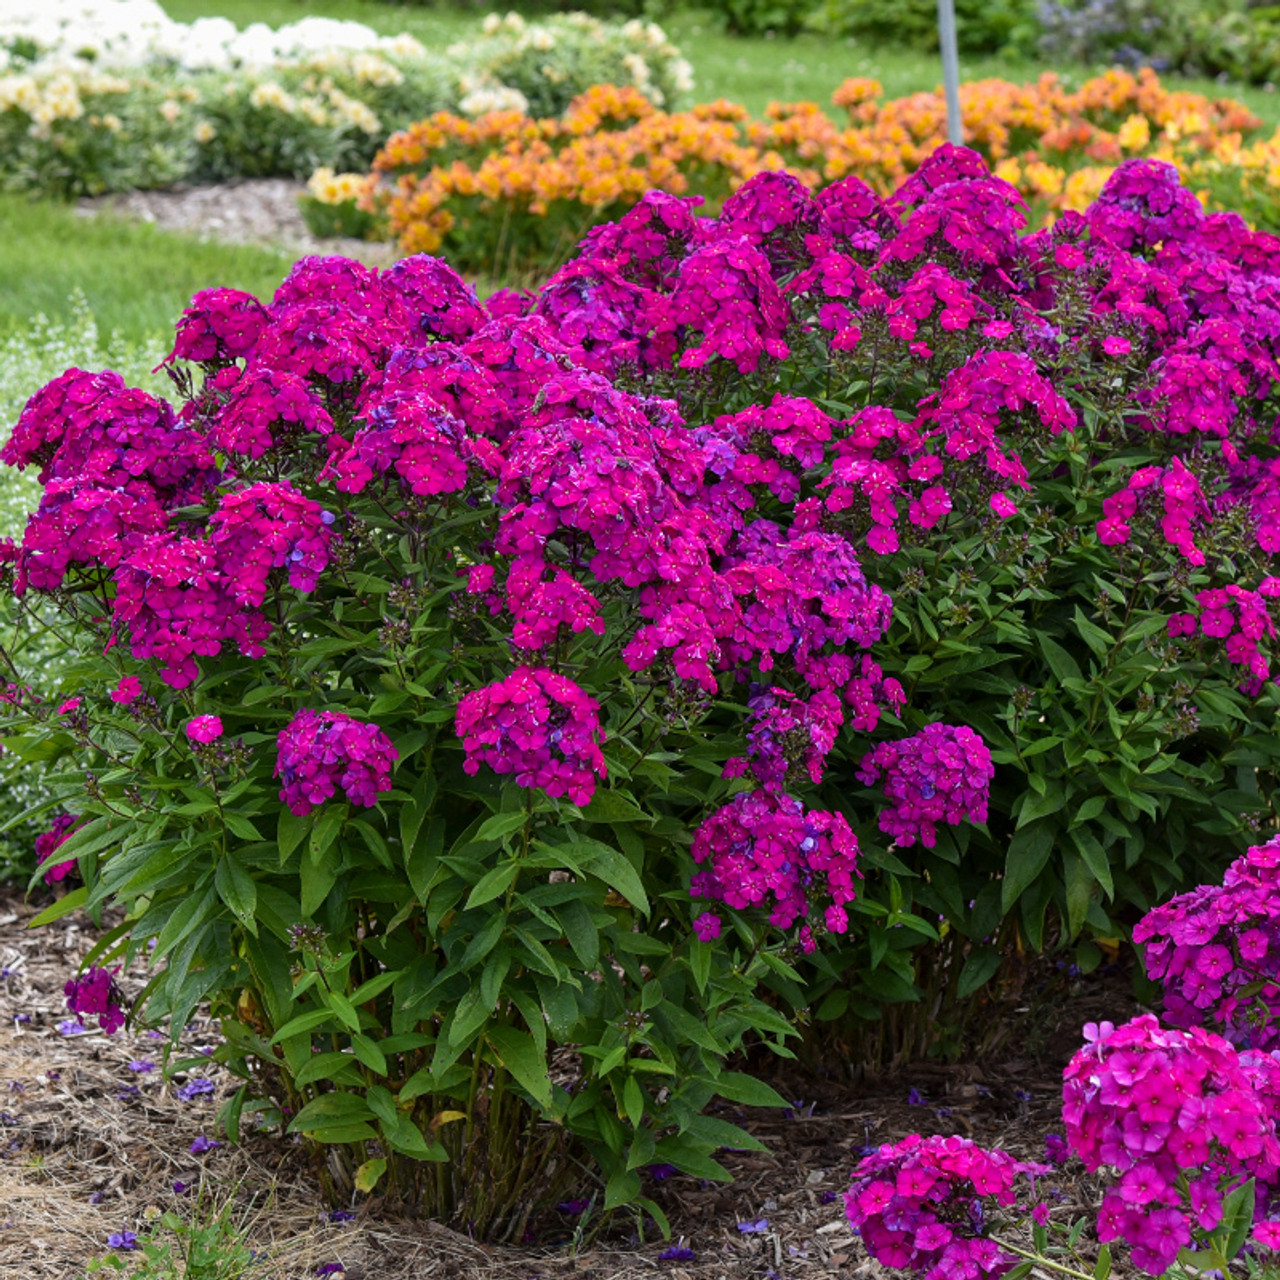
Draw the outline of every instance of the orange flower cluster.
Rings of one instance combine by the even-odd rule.
[[[572,246],[591,225],[617,217],[650,188],[703,195],[710,213],[747,178],[762,170],[786,167],[812,188],[854,173],[884,193],[897,187],[946,137],[945,105],[940,91],[884,101],[878,81],[853,78],[839,87],[832,101],[847,112],[848,124],[840,127],[815,103],[770,104],[764,119],[752,120],[741,105],[721,100],[674,114],[656,109],[634,89],[597,85],[573,101],[563,118],[536,120],[508,111],[471,120],[441,112],[390,138],[373,164],[379,179],[365,203],[383,214],[406,252],[438,251],[446,242],[452,259],[469,268],[548,266],[554,254]],[[1242,153],[1244,138],[1261,124],[1240,103],[1167,90],[1149,69],[1135,75],[1115,69],[1070,92],[1050,73],[1029,85],[988,79],[960,86],[966,141],[1024,193],[1041,218],[1088,202],[1114,166],[1130,155],[1213,155],[1220,163]],[[525,262],[510,257],[512,246],[520,246]]]

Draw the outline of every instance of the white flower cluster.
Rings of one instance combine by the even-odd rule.
[[[388,54],[406,60],[425,56],[427,50],[411,36],[382,37],[364,24],[310,16],[275,30],[259,22],[241,30],[226,18],[201,18],[188,25],[171,20],[155,0],[5,0],[0,7],[0,72],[12,59],[9,51],[17,42],[34,42],[44,61],[90,60],[97,66],[116,69],[144,67],[154,64],[174,66],[191,71],[248,69],[304,60],[333,51]]]
[[[529,105],[526,96],[515,88],[497,84],[479,84],[469,87],[465,76],[461,85],[465,95],[459,100],[459,109],[462,114],[474,118],[493,112],[514,112],[524,115],[528,115]]]

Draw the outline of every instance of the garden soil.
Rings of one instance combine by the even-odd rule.
[[[754,1063],[795,1106],[790,1112],[727,1113],[767,1144],[769,1152],[727,1152],[721,1157],[735,1178],[728,1186],[672,1176],[653,1192],[671,1218],[674,1237],[695,1252],[692,1260],[660,1260],[667,1241],[635,1239],[626,1223],[615,1236],[575,1243],[575,1218],[554,1214],[524,1247],[487,1246],[437,1224],[401,1220],[363,1196],[350,1221],[332,1222],[301,1145],[271,1130],[193,1156],[188,1149],[201,1134],[214,1139],[217,1107],[234,1086],[214,1062],[165,1079],[161,1061],[165,1040],[128,1028],[111,1037],[77,1030],[64,1005],[63,985],[96,938],[91,924],[73,915],[33,932],[26,925],[40,907],[0,891],[0,1276],[32,1280],[81,1280],[113,1232],[146,1232],[160,1210],[198,1217],[203,1206],[230,1204],[233,1219],[259,1254],[253,1280],[299,1280],[325,1273],[352,1280],[634,1280],[661,1275],[676,1280],[825,1280],[838,1276],[888,1280],[844,1223],[842,1192],[861,1149],[913,1133],[956,1133],[1027,1159],[1043,1159],[1045,1133],[1060,1132],[1060,1071],[1080,1043],[1080,1026],[1090,1020],[1124,1021],[1139,1011],[1122,972],[1072,982],[1049,970],[1048,997],[1014,1010],[1004,1058],[978,1064],[923,1064],[889,1076],[850,1082],[838,1064]],[[1069,1222],[1096,1207],[1102,1187],[1073,1160],[1049,1180],[1055,1221]],[[181,1057],[199,1059],[219,1042],[218,1025],[199,1013],[181,1035]],[[126,993],[135,996],[146,980],[141,965],[120,976]],[[212,1081],[212,1092],[184,1090],[196,1078]],[[174,1182],[194,1184],[177,1195]]]

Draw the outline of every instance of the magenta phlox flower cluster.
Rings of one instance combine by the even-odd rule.
[[[254,296],[241,290],[226,288],[209,288],[196,293],[177,324],[175,344],[166,361],[184,360],[211,365],[235,362],[249,355],[269,322],[268,312]]]
[[[1164,1273],[1197,1229],[1211,1232],[1222,1218],[1222,1190],[1246,1178],[1270,1179],[1280,1167],[1280,1147],[1264,1090],[1256,1088],[1257,1067],[1246,1069],[1230,1042],[1203,1029],[1162,1029],[1154,1015],[1145,1014],[1117,1028],[1108,1023],[1086,1025],[1086,1043],[1064,1071],[1063,1118],[1070,1147],[1090,1171],[1107,1164],[1119,1172],[1119,1181],[1105,1192],[1098,1218],[1098,1235],[1104,1243],[1122,1237],[1130,1246],[1134,1265],[1155,1276]]]
[[[64,879],[76,869],[77,863],[74,858],[62,861],[51,861],[58,848],[68,840],[77,826],[77,818],[73,815],[64,813],[55,818],[51,828],[35,838],[34,847],[38,866],[50,862],[42,877],[48,886]]]
[[[177,419],[170,405],[142,391],[124,387],[115,374],[87,375],[73,370],[33,396],[24,409],[0,459],[21,468],[35,461],[41,465],[40,481],[77,480],[108,488],[142,482],[152,487],[165,507],[198,500],[218,477],[213,457],[201,435]]]
[[[801,247],[805,236],[819,230],[821,209],[814,197],[799,179],[787,172],[765,171],[752,177],[725,200],[718,218],[708,236],[724,240],[743,239],[763,250],[772,261],[781,264],[789,262]]]
[[[692,877],[690,894],[739,910],[768,909],[770,924],[787,930],[798,920],[808,921],[811,906],[820,911],[827,931],[844,934],[848,926],[846,904],[856,897],[853,883],[859,851],[856,837],[841,813],[805,809],[798,799],[777,790],[742,791],[704,820],[695,833],[692,848],[694,862],[708,865]],[[810,924],[803,925],[799,941],[804,952],[816,949]]]
[[[411,318],[411,324],[424,342],[436,340],[463,341],[482,328],[489,318],[473,287],[442,259],[419,253],[399,260],[380,277],[383,288],[399,298]]]
[[[614,261],[626,280],[651,288],[670,286],[695,237],[697,222],[694,211],[704,201],[702,196],[682,197],[652,189],[617,221],[592,228],[580,246],[581,256],[589,259]]]
[[[125,1024],[125,999],[115,979],[116,970],[92,967],[85,972],[69,980],[64,986],[68,1009],[76,1015],[77,1020],[83,1027],[85,1014],[97,1015],[100,1029],[106,1034],[112,1035]]]
[[[334,517],[317,502],[296,491],[288,481],[258,483],[237,491],[224,493],[208,524],[208,540],[216,554],[233,600],[239,605],[258,609],[265,603],[271,572],[284,569],[290,586],[302,592],[312,592],[329,560],[330,528]]]
[[[538,650],[554,642],[562,626],[574,635],[587,631],[603,636],[605,629],[598,599],[566,570],[533,558],[515,560],[511,567],[506,581],[506,605],[514,620],[513,641],[521,649]]]
[[[539,293],[533,312],[552,323],[578,366],[611,378],[625,366],[641,363],[651,366],[666,362],[670,344],[660,350],[646,339],[647,318],[657,305],[652,291],[625,278],[616,264],[607,258],[580,258],[563,265]]]
[[[458,704],[455,726],[465,748],[464,771],[475,775],[483,763],[499,774],[512,774],[518,785],[541,788],[552,796],[567,795],[574,804],[586,805],[595,791],[596,779],[608,776],[600,745],[604,737],[599,718],[599,704],[570,679],[546,669],[521,666],[504,679],[466,694]]]
[[[731,362],[742,375],[755,372],[763,358],[786,359],[791,352],[785,337],[791,314],[787,301],[772,275],[768,258],[744,237],[707,244],[691,253],[683,262],[671,293],[658,313],[654,327],[656,341],[667,335],[701,335],[696,345],[688,345],[677,361],[682,369],[701,369],[716,357]]]
[[[758,663],[762,672],[772,669],[775,655],[787,654],[800,664],[811,660],[829,644],[839,649],[850,644],[867,649],[887,631],[893,609],[889,595],[879,587],[867,582],[854,549],[844,537],[806,526],[802,517],[787,531],[769,519],[756,519],[737,535],[727,561],[725,576],[742,608],[742,623],[724,649],[731,660]]]
[[[920,326],[926,322],[935,322],[938,330],[945,332],[965,331],[980,318],[988,316],[992,308],[966,282],[955,277],[943,267],[933,262],[926,262],[917,268],[896,296],[883,295],[883,310],[888,322],[888,331],[894,338],[910,343],[916,339]],[[874,305],[874,299],[864,296],[864,305]]]
[[[844,252],[866,254],[868,262],[900,229],[900,221],[875,191],[856,175],[850,175],[821,189],[815,194],[820,213],[822,233],[831,238],[836,248]]]
[[[881,250],[881,262],[910,262],[934,256],[968,272],[1011,265],[1019,253],[1018,233],[1026,226],[1025,203],[1015,186],[986,174],[935,186],[918,203],[898,234]]]
[[[385,733],[375,724],[363,722],[343,713],[302,709],[278,735],[278,753],[274,775],[282,781],[280,798],[295,816],[305,816],[331,798],[339,788],[351,803],[368,809],[378,803],[378,795],[392,788],[392,770],[400,755]]]
[[[227,387],[225,401],[213,419],[209,437],[212,444],[225,453],[242,455],[252,460],[260,458],[270,449],[294,443],[305,433],[315,433],[329,439],[335,432],[333,420],[320,397],[304,378],[296,374],[260,367],[241,374]]]
[[[24,533],[14,591],[20,595],[29,587],[50,592],[61,586],[71,565],[96,563],[111,569],[145,536],[165,530],[170,516],[157,499],[154,488],[140,480],[115,488],[79,479],[51,480],[45,488],[37,511],[31,515]]]
[[[911,210],[926,200],[934,190],[951,184],[990,178],[989,169],[979,153],[968,147],[947,143],[934,150],[914,173],[910,175],[890,197],[889,204],[903,210]]]
[[[1092,233],[1122,249],[1138,251],[1153,249],[1163,242],[1180,240],[1192,234],[1205,214],[1193,193],[1181,186],[1177,169],[1171,163],[1149,159],[1130,159],[1121,164],[1110,176],[1086,214]]]
[[[496,549],[515,556],[541,555],[548,541],[562,530],[577,530],[590,550],[589,568],[599,581],[617,578],[633,588],[658,577],[678,577],[679,569],[668,564],[674,548],[663,530],[677,515],[688,532],[711,525],[709,519],[687,509],[678,490],[700,474],[700,463],[692,443],[674,432],[651,426],[639,401],[614,396],[616,412],[580,417],[533,418],[507,440],[495,500],[504,507]]]
[[[830,690],[818,690],[807,700],[779,687],[765,688],[757,685],[752,687],[747,706],[747,757],[732,759],[725,766],[723,777],[738,777],[749,771],[760,786],[770,790],[780,790],[790,781],[798,781],[806,777],[814,784],[821,783],[826,758],[833,747],[844,718],[840,697]]]
[[[1167,630],[1171,638],[1200,635],[1224,641],[1224,653],[1230,662],[1243,666],[1250,674],[1247,690],[1255,697],[1271,674],[1270,661],[1262,649],[1262,641],[1274,641],[1277,633],[1268,602],[1280,596],[1280,578],[1271,576],[1264,579],[1256,592],[1233,583],[1224,588],[1206,588],[1195,595],[1199,613],[1177,613],[1168,618]]]
[[[540,385],[571,364],[569,349],[545,317],[531,314],[519,317],[493,319],[463,344],[462,352],[484,370],[506,409],[508,420],[512,423],[518,422],[535,401]],[[472,416],[464,412],[460,415],[473,431],[482,430]]]
[[[1133,940],[1142,946],[1147,976],[1163,984],[1165,1021],[1185,1029],[1210,1023],[1233,1044],[1266,1052],[1280,1048],[1280,890],[1280,836],[1262,846],[1254,846],[1229,866],[1221,885],[1201,885],[1151,910],[1133,929]]]
[[[468,477],[468,460],[472,452],[464,423],[428,394],[413,392],[363,402],[361,409],[361,423],[349,444],[339,438],[336,454],[320,477],[336,476],[335,485],[341,492],[360,493],[378,476],[394,470],[410,493],[423,497],[464,490]]]
[[[882,788],[891,805],[880,812],[878,825],[901,847],[909,847],[918,839],[928,848],[936,844],[937,824],[957,825],[963,821],[986,822],[990,783],[995,774],[989,751],[981,737],[969,727],[934,723],[909,738],[880,743],[862,758],[857,777],[869,787],[883,777]]]
[[[493,374],[462,348],[447,342],[437,342],[427,347],[401,348],[392,351],[384,367],[372,375],[362,388],[353,409],[354,416],[359,419],[377,405],[403,397],[421,396],[436,403],[451,416],[462,421],[475,434],[497,440],[505,438],[515,424],[511,409]]]
[[[1036,1176],[1049,1172],[1048,1166],[1020,1161],[1000,1149],[986,1149],[963,1137],[914,1134],[864,1155],[853,1172],[851,1188],[845,1194],[846,1217],[873,1257],[884,1266],[921,1275],[927,1280],[973,1280],[985,1276],[1000,1277],[1020,1261],[986,1236],[988,1217],[984,1202],[988,1197],[1004,1207],[1016,1206],[1015,1179],[1020,1175]]]
[[[245,657],[262,657],[271,626],[262,615],[239,606],[234,599],[232,582],[220,564],[217,552],[206,540],[161,533],[145,538],[121,560],[115,574],[117,591],[113,604],[113,622],[129,628],[131,652],[135,658],[161,661],[161,678],[174,689],[186,688],[198,678],[197,656],[218,656],[225,642],[234,642]]]
[[[702,449],[707,473],[718,480],[706,492],[709,510],[728,527],[742,528],[745,512],[757,505],[752,486],[760,486],[779,501],[792,506],[800,495],[802,474],[823,464],[828,443],[832,440],[837,423],[810,400],[776,393],[769,405],[753,405],[735,414],[718,417],[712,424],[693,430],[693,438]]]
[[[1158,493],[1163,504],[1159,527],[1163,536],[1191,565],[1198,566],[1205,564],[1204,552],[1195,545],[1194,528],[1210,518],[1211,512],[1199,479],[1178,457],[1174,457],[1167,468],[1151,465],[1139,468],[1130,475],[1125,489],[1104,499],[1103,518],[1097,525],[1098,538],[1106,545],[1122,545],[1130,540],[1134,518],[1141,513],[1154,523],[1154,501]]]

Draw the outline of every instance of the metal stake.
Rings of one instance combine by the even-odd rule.
[[[939,40],[943,69],[945,96],[947,112],[947,130],[949,142],[955,145],[963,145],[963,127],[959,99],[959,65],[954,0],[937,0]]]

